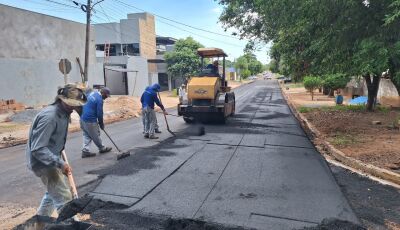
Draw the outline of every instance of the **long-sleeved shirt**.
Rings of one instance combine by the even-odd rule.
[[[157,92],[151,87],[147,87],[141,97],[142,108],[151,107],[149,108],[154,109],[154,104],[156,104],[163,110],[164,110],[164,106],[161,103],[157,95]]]
[[[83,107],[82,115],[81,116],[81,120],[85,122],[96,123],[96,122],[103,123],[103,99],[99,91],[93,91],[95,92],[91,92],[87,98],[87,102],[86,103]]]
[[[60,168],[65,164],[61,156],[61,152],[64,148],[68,131],[69,115],[58,103],[47,107],[40,111],[34,119],[29,134],[29,138],[26,150],[26,156],[29,169],[36,171],[46,167],[56,167]]]

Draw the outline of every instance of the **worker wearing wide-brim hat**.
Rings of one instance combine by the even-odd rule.
[[[73,85],[68,85],[59,89],[54,103],[41,110],[33,120],[29,133],[29,138],[27,144],[26,153],[28,168],[37,176],[41,179],[46,188],[46,192],[42,199],[39,209],[37,211],[37,215],[46,216],[51,216],[55,208],[59,210],[63,205],[72,199],[72,195],[66,179],[66,175],[71,172],[71,167],[61,158],[61,153],[65,146],[68,130],[68,126],[70,119],[70,114],[77,108],[83,106],[86,102],[86,97],[82,90]]]

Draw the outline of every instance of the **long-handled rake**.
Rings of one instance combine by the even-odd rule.
[[[165,121],[167,127],[167,131],[173,135],[174,136],[176,136],[176,134],[170,130],[166,115],[164,114],[166,113],[163,113]],[[157,92],[159,99],[162,105],[162,103],[161,96],[160,96],[159,92]]]

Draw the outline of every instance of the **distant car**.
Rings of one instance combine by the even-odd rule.
[[[252,80],[254,80],[259,79],[255,76],[251,76],[247,79]]]
[[[276,78],[279,80],[283,80],[287,77],[283,76],[281,76]]]
[[[271,80],[272,78],[272,76],[264,76],[264,79],[267,80]]]
[[[288,83],[292,82],[292,80],[290,76],[288,77],[286,77],[283,79],[284,83]]]

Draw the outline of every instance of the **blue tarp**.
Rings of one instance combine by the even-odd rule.
[[[366,104],[368,100],[369,99],[365,96],[361,96],[356,98],[355,98],[351,100],[349,100],[349,104],[352,105],[362,104]]]

